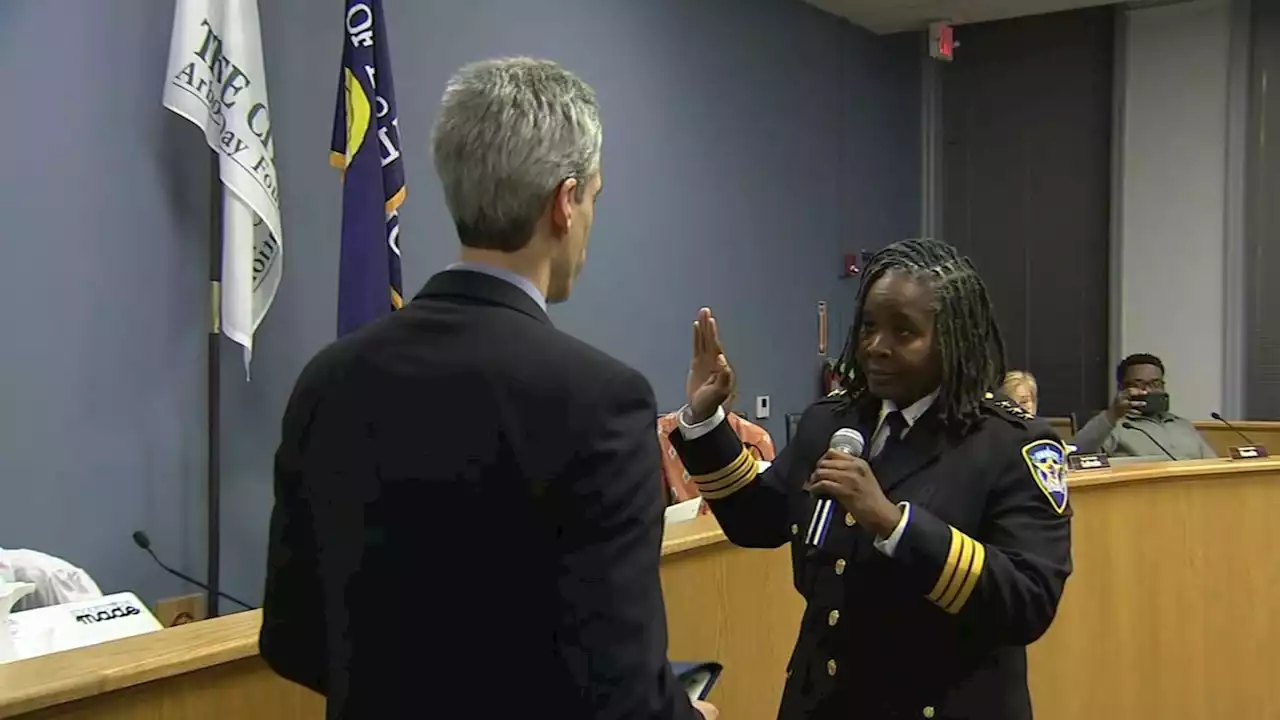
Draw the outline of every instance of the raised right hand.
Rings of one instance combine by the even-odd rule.
[[[718,709],[713,705],[704,701],[696,700],[692,700],[693,706],[702,716],[706,720],[718,720],[720,714]]]
[[[1146,404],[1141,398],[1147,393],[1137,388],[1124,388],[1119,391],[1108,410],[1108,415],[1113,425],[1117,423]]]
[[[688,403],[692,413],[694,422],[700,422],[712,416],[730,397],[735,383],[734,373],[726,358],[718,336],[716,321],[709,308],[702,308],[697,319],[693,324],[693,352],[686,387]]]

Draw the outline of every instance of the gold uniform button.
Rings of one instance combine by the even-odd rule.
[[[935,715],[935,710],[933,706],[926,706],[922,711],[923,717],[927,719],[933,718]]]
[[[847,564],[845,560],[841,558],[836,560],[834,568],[836,574],[841,576],[844,572]]]
[[[839,611],[834,609],[829,612],[828,617],[828,624],[833,627],[837,625],[840,615]]]
[[[790,527],[790,533],[794,536],[798,534],[798,525],[793,523]]]
[[[850,513],[846,513],[845,518],[845,522],[846,526],[852,527],[856,522],[854,516]]]
[[[829,676],[835,676],[837,671],[837,665],[835,659],[830,659],[827,661],[826,668]]]

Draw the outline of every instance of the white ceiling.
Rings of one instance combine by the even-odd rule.
[[[878,34],[924,29],[931,22],[941,20],[959,24],[1033,15],[1100,5],[1113,4],[1118,0],[805,0],[814,6],[843,17]]]

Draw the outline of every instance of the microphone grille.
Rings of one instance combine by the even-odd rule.
[[[865,440],[862,434],[857,430],[850,428],[842,428],[833,433],[829,443],[829,449],[849,451],[852,455],[860,455],[865,445]]]
[[[145,550],[150,547],[150,540],[144,531],[135,531],[132,535],[133,542],[140,548]]]

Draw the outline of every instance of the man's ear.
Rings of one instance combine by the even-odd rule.
[[[558,235],[567,233],[573,222],[579,193],[578,189],[581,182],[578,178],[571,178],[564,179],[557,187],[553,195],[551,211],[551,222],[553,231]]]

